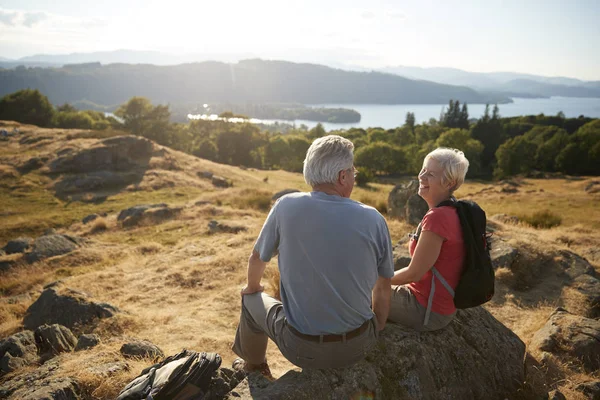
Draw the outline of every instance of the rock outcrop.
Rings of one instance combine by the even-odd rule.
[[[150,358],[155,359],[160,357],[164,357],[163,351],[157,346],[150,342],[146,341],[134,341],[121,345],[120,352],[123,356],[128,357]]]
[[[81,292],[55,285],[46,288],[40,296],[27,310],[23,322],[24,328],[33,330],[42,325],[47,324],[59,324],[72,329],[79,325],[84,325],[98,318],[105,318],[112,317],[118,310],[114,307],[105,303],[96,303],[89,300],[89,296]]]
[[[37,328],[34,334],[36,345],[40,354],[48,354],[49,356],[56,355],[60,353],[72,351],[77,343],[77,339],[67,327],[57,324],[49,325],[45,324]]]
[[[547,322],[533,337],[530,344],[530,348],[537,349],[571,361],[580,361],[587,371],[597,371],[600,367],[600,320],[596,320],[572,314],[561,308],[552,313]]]
[[[397,185],[393,188],[388,197],[388,216],[404,220],[413,225],[417,225],[428,210],[427,203],[417,194],[419,185],[418,180],[413,180],[405,184]]]
[[[183,207],[170,207],[162,202],[161,204],[147,205],[140,205],[129,208],[120,212],[117,221],[121,222],[123,227],[131,227],[146,223],[156,224],[176,217],[183,211]]]
[[[69,235],[53,234],[37,237],[33,243],[31,252],[25,254],[26,261],[30,263],[36,262],[46,258],[66,254],[75,250],[85,242],[81,239]]]
[[[33,240],[30,238],[25,237],[21,237],[10,241],[5,245],[3,249],[6,254],[10,254],[21,253],[25,252],[30,246]]]
[[[25,331],[19,332],[5,339],[0,341],[0,376],[33,362],[37,359],[37,348],[35,343],[34,334],[32,331],[27,330]]]
[[[447,328],[437,332],[423,333],[411,332],[390,323],[382,333],[376,347],[369,352],[365,360],[347,369],[290,371],[272,384],[256,373],[243,380],[229,395],[228,399],[340,399],[357,398],[398,399],[497,399],[514,398],[524,378],[524,365],[525,345],[517,336],[482,308],[478,307],[473,309],[459,310],[455,319]]]
[[[69,154],[59,157],[50,163],[50,171],[53,173],[85,173],[94,172],[102,170],[113,171],[128,171],[133,168],[140,166],[146,166],[152,155],[153,149],[153,145],[150,140],[136,136],[120,136],[103,140],[97,146],[79,151],[74,154]]]

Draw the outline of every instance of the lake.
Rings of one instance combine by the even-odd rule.
[[[448,104],[429,105],[383,105],[361,104],[320,104],[311,106],[319,107],[342,108],[351,108],[361,113],[361,121],[357,123],[338,124],[330,123],[321,123],[326,130],[345,129],[353,127],[365,128],[370,127],[394,128],[404,124],[406,112],[414,112],[417,123],[427,122],[430,118],[438,119],[442,110]],[[507,117],[525,115],[537,115],[541,113],[548,115],[555,115],[561,111],[568,117],[577,117],[581,115],[588,117],[600,118],[600,98],[579,98],[554,97],[541,99],[519,98],[513,98],[513,103],[499,105],[500,117]],[[482,116],[485,108],[485,104],[468,104],[469,118],[478,118]],[[282,122],[293,123],[297,125],[304,124],[312,128],[318,123],[313,121],[295,120],[297,121],[278,121]],[[490,105],[490,114],[494,106]]]

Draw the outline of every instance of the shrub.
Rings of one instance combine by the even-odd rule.
[[[97,218],[94,222],[90,230],[90,233],[95,234],[93,233],[98,233],[106,230],[107,228],[107,223],[105,219],[103,218]]]
[[[558,226],[562,223],[562,218],[548,210],[544,210],[536,212],[531,215],[519,216],[519,219],[525,222],[533,227],[537,229],[548,229],[553,227]]]
[[[358,174],[356,177],[356,183],[357,185],[362,187],[367,186],[368,183],[373,181],[374,179],[374,175],[372,171],[368,168],[366,167],[359,167],[357,168]]]

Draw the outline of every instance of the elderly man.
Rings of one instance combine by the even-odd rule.
[[[242,358],[234,361],[234,368],[260,372],[268,378],[272,378],[265,356],[268,338],[274,341],[285,358],[301,368],[335,368],[348,366],[362,359],[375,342],[379,332],[385,325],[389,311],[391,295],[391,278],[394,274],[391,240],[385,219],[373,208],[349,199],[355,183],[355,169],[353,165],[353,143],[339,136],[331,135],[316,139],[308,149],[304,163],[304,179],[314,190],[309,193],[293,193],[280,198],[271,209],[249,259],[247,284],[242,290],[242,308],[240,320],[232,350]],[[263,293],[261,281],[267,262],[278,253],[281,302]]]

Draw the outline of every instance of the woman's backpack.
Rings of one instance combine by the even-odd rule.
[[[435,287],[435,279],[438,279],[454,298],[455,308],[462,309],[478,306],[487,302],[493,297],[494,293],[495,274],[491,260],[490,251],[489,235],[486,230],[487,221],[485,212],[477,203],[467,200],[457,200],[453,198],[439,204],[437,207],[450,206],[456,209],[462,230],[465,247],[465,260],[460,280],[455,290],[451,287],[435,267],[432,268],[432,286],[429,298],[424,324],[428,323]],[[419,225],[417,236],[421,233]]]
[[[221,357],[215,353],[199,353],[188,349],[167,358],[161,362],[143,370],[141,374],[126,386],[120,393],[116,400],[190,400],[202,399],[208,390],[212,377],[221,364]]]

